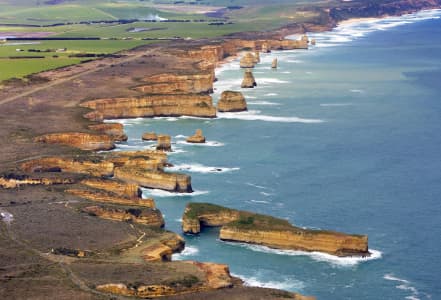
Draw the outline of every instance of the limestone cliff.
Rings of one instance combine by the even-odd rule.
[[[35,138],[35,142],[39,142],[51,144],[61,144],[81,149],[82,150],[92,150],[96,151],[109,150],[116,148],[111,137],[107,135],[96,135],[85,133],[74,132],[72,133],[56,133],[44,135],[39,137]]]
[[[191,143],[205,143],[206,140],[205,137],[204,137],[201,129],[197,129],[194,135],[187,138],[186,141],[186,142]]]
[[[151,141],[156,141],[157,139],[157,134],[154,132],[147,132],[142,135],[142,140]]]
[[[81,180],[81,184],[93,188],[102,190],[116,194],[124,197],[133,198],[141,198],[142,192],[138,185],[129,183],[122,182],[117,180],[109,179],[95,178],[90,179]]]
[[[83,102],[80,106],[89,108],[95,111],[86,114],[85,117],[95,121],[101,121],[105,119],[148,117],[175,116],[190,116],[211,118],[216,117],[216,110],[212,103],[212,99],[209,95],[193,94],[186,94],[182,95],[151,95],[138,98],[111,98],[94,100]]]
[[[101,124],[89,125],[89,129],[100,132],[101,133],[109,136],[115,141],[127,141],[128,137],[127,136],[124,132],[124,128],[122,124],[118,123],[103,123]]]
[[[235,210],[216,205],[205,203],[189,203],[187,206],[183,216],[183,231],[186,233],[199,233],[202,226],[222,226],[220,232],[220,239],[224,240],[257,244],[279,249],[283,249],[309,251],[317,251],[327,253],[338,256],[369,256],[368,245],[368,238],[364,235],[354,235],[331,231],[305,229],[293,226],[288,221],[264,215],[256,214],[249,212]]]
[[[158,150],[168,152],[172,151],[171,144],[171,139],[170,135],[158,135],[157,137],[157,141],[156,150]]]
[[[82,189],[67,189],[65,192],[69,193],[76,196],[83,198],[90,201],[105,203],[124,205],[133,206],[140,206],[152,208],[155,208],[154,200],[150,198],[146,199],[138,198],[129,198],[121,196],[111,193],[103,191],[90,190]]]
[[[222,92],[221,96],[217,104],[217,108],[219,112],[233,112],[246,111],[247,109],[247,104],[243,95],[241,92],[229,91],[225,91],[223,92]]]
[[[174,74],[160,74],[144,78],[143,80],[146,84],[136,87],[135,89],[145,94],[190,94],[209,93],[213,92],[214,72],[208,72],[197,74],[180,75]]]
[[[257,59],[256,58],[252,53],[248,52],[241,58],[240,63],[240,67],[243,68],[254,68],[255,64],[257,63]]]
[[[183,174],[171,173],[159,171],[149,171],[139,167],[135,166],[125,166],[121,167],[115,168],[114,173],[114,177],[121,180],[131,183],[134,183],[147,188],[161,189],[173,192],[192,192],[191,183],[191,177],[187,175]]]
[[[112,162],[117,167],[123,166],[134,159],[138,159],[141,158],[147,160],[157,161],[158,163],[163,165],[167,163],[167,155],[164,151],[148,150],[140,150],[138,151],[123,151],[107,153],[105,156],[106,161]]]
[[[28,176],[16,176],[11,174],[8,176],[0,177],[0,187],[7,189],[17,188],[21,186],[30,185],[47,185],[68,184],[72,184],[76,182],[76,180],[71,178],[47,177],[39,178],[35,178]]]
[[[114,165],[112,162],[104,161],[96,161],[79,159],[59,157],[48,157],[46,158],[36,159],[25,162],[21,164],[21,169],[26,172],[64,172],[84,174],[88,174],[94,176],[113,176],[113,171]]]
[[[271,49],[278,50],[284,50],[303,49],[308,49],[308,43],[306,40],[302,39],[303,40],[272,40],[270,41]]]
[[[243,88],[253,88],[258,85],[257,84],[253,75],[251,71],[247,70],[244,73],[244,77],[241,86]]]

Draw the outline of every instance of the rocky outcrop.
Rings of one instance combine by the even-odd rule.
[[[78,148],[82,150],[91,150],[95,151],[110,150],[116,148],[111,137],[107,135],[96,135],[85,133],[72,132],[74,133],[57,133],[49,134],[37,137],[34,141],[37,142],[52,144],[60,144]]]
[[[172,256],[173,252],[171,248],[161,243],[156,243],[154,244],[149,246],[144,249],[143,254],[143,258],[144,260],[149,262],[158,261],[171,261]]]
[[[12,174],[0,178],[0,187],[6,189],[19,188],[20,186],[31,185],[49,185],[68,184],[72,184],[76,182],[76,180],[72,178],[48,177],[37,178],[33,178],[29,176],[16,176]]]
[[[220,239],[229,241],[242,242],[262,245],[278,249],[309,251],[317,251],[327,253],[338,256],[369,256],[368,245],[368,237],[364,235],[355,235],[323,230],[315,230],[305,229],[293,226],[288,221],[264,215],[256,214],[249,212],[235,210],[216,205],[205,203],[190,203],[187,206],[183,216],[183,231],[186,233],[199,233],[202,226],[222,226],[220,232]]]
[[[259,51],[255,51],[254,56],[255,59],[254,60],[255,64],[260,63],[260,53]]]
[[[122,124],[118,123],[101,123],[103,124],[98,124],[87,126],[92,130],[97,131],[101,133],[109,136],[115,141],[127,141],[128,137],[127,136],[124,132],[124,128]]]
[[[277,58],[274,58],[272,62],[271,68],[273,69],[277,69],[278,65],[278,61]]]
[[[232,288],[234,282],[231,276],[228,265],[207,262],[187,261],[186,263],[192,264],[201,270],[205,274],[206,278],[206,282],[205,284],[207,288],[211,289]]]
[[[241,58],[240,63],[240,67],[243,68],[254,68],[254,67],[256,63],[256,58],[252,53],[248,52]]]
[[[179,75],[175,74],[161,74],[148,77],[143,79],[147,84],[134,88],[142,93],[149,94],[190,94],[209,93],[213,92],[214,72],[207,72],[200,74]]]
[[[90,160],[69,158],[57,157],[48,157],[46,158],[36,159],[25,162],[21,165],[21,169],[26,172],[64,172],[84,174],[88,174],[94,176],[112,176],[113,174],[114,165],[112,162],[104,161],[94,161]]]
[[[151,141],[156,141],[158,138],[156,133],[154,132],[147,132],[142,135],[142,140]]]
[[[316,45],[316,40],[315,39],[311,39],[310,44],[312,45]]]
[[[120,196],[131,198],[141,198],[142,192],[138,185],[129,183],[122,182],[117,180],[109,179],[104,179],[94,178],[92,179],[86,179],[81,181],[81,184],[93,188],[102,190],[113,193]]]
[[[225,91],[223,92],[222,92],[221,96],[217,104],[217,108],[219,112],[233,112],[246,111],[247,109],[247,104],[243,95],[241,92],[229,91]]]
[[[261,48],[261,52],[264,53],[270,53],[271,51],[267,42],[263,42],[265,43],[262,43]]]
[[[127,164],[131,161],[138,159],[143,159],[147,161],[153,161],[158,164],[158,169],[167,163],[167,155],[164,151],[148,150],[141,150],[137,151],[126,151],[112,152],[105,155],[105,160],[114,163],[115,167],[120,167]]]
[[[168,152],[172,151],[171,144],[171,139],[170,135],[158,135],[157,138],[157,143],[156,150],[158,150]]]
[[[250,70],[246,70],[244,73],[244,77],[241,86],[243,88],[253,88],[258,85],[257,84],[253,75],[251,71]]]
[[[191,177],[185,174],[171,173],[159,171],[149,171],[137,166],[124,166],[122,167],[115,168],[114,173],[114,177],[123,181],[137,184],[143,187],[149,188],[160,189],[169,191],[174,192],[192,192],[191,183]]]
[[[186,142],[191,143],[205,143],[206,140],[205,137],[204,137],[201,129],[197,129],[194,135],[187,138],[186,141]]]
[[[212,118],[216,117],[216,111],[213,105],[211,96],[198,94],[184,94],[182,95],[151,95],[138,98],[111,98],[94,100],[83,102],[80,106],[89,108],[95,111],[87,113],[85,117],[94,121],[101,121],[107,119],[148,117],[185,116],[190,116]]]
[[[140,206],[144,207],[155,208],[155,204],[153,199],[149,198],[145,199],[139,198],[129,198],[113,194],[108,192],[102,191],[89,190],[81,189],[68,189],[64,192],[66,192],[84,199],[91,201],[111,204],[115,204],[131,206]]]
[[[140,208],[129,208],[127,209],[113,208],[101,206],[89,206],[82,209],[82,211],[90,215],[100,217],[100,218],[118,221],[138,223],[141,224],[154,227],[164,227],[164,220],[160,211],[156,209]]]

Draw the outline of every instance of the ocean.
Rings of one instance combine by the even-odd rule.
[[[278,51],[261,55],[262,62],[253,70],[258,86],[254,89],[240,89],[242,72],[236,59],[218,68],[214,96],[215,102],[224,89],[243,91],[248,103],[248,111],[241,113],[222,113],[217,119],[169,118],[120,120],[124,125],[130,140],[119,145],[117,150],[145,149],[153,145],[141,140],[142,133],[148,131],[171,134],[175,151],[169,156],[174,170],[191,174],[194,193],[178,195],[158,190],[144,189],[144,196],[153,196],[166,221],[166,228],[181,233],[181,217],[187,202],[207,202],[284,218],[297,226],[368,235],[372,256],[366,259],[338,258],[325,254],[274,250],[263,247],[218,241],[218,229],[206,229],[198,236],[186,236],[186,249],[172,258],[229,263],[232,274],[240,277],[249,285],[278,288],[315,296],[319,299],[441,299],[441,133],[441,9],[414,14],[342,25],[330,32],[309,34],[318,41],[310,50]],[[209,142],[203,145],[185,144],[185,137],[193,134],[200,127]],[[279,64],[277,71],[270,68],[272,59],[278,57]]]

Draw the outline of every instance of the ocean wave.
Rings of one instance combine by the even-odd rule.
[[[185,141],[178,141],[175,143],[183,145],[199,146],[212,147],[221,147],[225,145],[226,144],[216,141],[207,141],[204,143],[189,143]]]
[[[254,200],[249,200],[249,202],[261,204],[270,204],[270,203],[269,201],[261,200],[256,200],[252,199]]]
[[[167,155],[174,155],[188,152],[184,150],[179,148],[172,148],[172,152],[167,152]]]
[[[173,167],[167,168],[168,170],[177,171],[185,171],[199,173],[222,173],[235,171],[240,169],[241,168],[234,167],[230,168],[226,167],[219,167],[203,166],[205,165],[194,163],[196,164],[186,164],[174,165]]]
[[[371,256],[367,257],[340,257],[325,253],[319,252],[311,252],[292,250],[283,250],[270,248],[265,246],[242,243],[228,242],[224,242],[232,245],[236,245],[256,252],[260,252],[279,255],[292,256],[307,256],[316,261],[326,262],[334,266],[341,267],[351,267],[363,262],[374,260],[378,259],[382,257],[381,251],[370,249],[368,250],[371,252]]]
[[[324,103],[319,105],[322,107],[338,107],[347,106],[351,106],[354,104],[350,103]]]
[[[188,138],[188,136],[182,135],[176,135],[175,138],[180,139],[184,139]]]
[[[303,282],[291,277],[286,277],[282,280],[274,281],[267,281],[263,279],[256,276],[252,276],[250,277],[239,274],[232,273],[232,277],[233,276],[241,278],[244,282],[244,286],[250,286],[276,289],[294,291],[298,291],[304,288],[306,286]]]
[[[182,260],[186,259],[187,256],[193,256],[199,253],[199,249],[197,247],[191,246],[186,246],[182,252],[173,254],[172,257],[173,260]]]
[[[159,189],[155,189],[141,188],[143,196],[150,197],[182,197],[186,196],[193,197],[201,195],[207,194],[210,192],[208,191],[201,191],[197,190],[191,193],[181,193],[171,192]]]
[[[268,93],[264,94],[264,96],[278,96],[278,94],[276,93]]]
[[[249,99],[257,99],[257,97],[255,96],[251,96],[247,95],[246,98]]]
[[[270,84],[274,84],[289,83],[289,81],[286,81],[275,78],[257,78],[256,80],[258,84],[266,85]]]
[[[250,111],[234,113],[218,113],[218,119],[234,119],[250,121],[264,121],[271,122],[294,123],[321,123],[325,121],[318,119],[311,119],[295,117],[282,117],[278,116],[260,115],[260,111],[256,111],[250,110]]]
[[[247,182],[247,183],[244,184],[255,187],[259,189],[270,189],[267,187],[261,186],[256,184]]]
[[[402,290],[407,291],[411,293],[411,295],[405,297],[405,299],[414,300],[419,300],[419,291],[414,287],[413,287],[409,281],[395,276],[392,274],[386,274],[382,277],[385,279],[391,281],[399,282],[400,284],[397,285],[396,288]]]
[[[355,93],[364,93],[364,90],[358,89],[350,89],[350,92]]]
[[[282,104],[279,103],[272,102],[266,101],[247,101],[247,104],[250,105],[258,105],[273,106],[277,106]]]

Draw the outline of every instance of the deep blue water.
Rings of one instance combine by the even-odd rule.
[[[159,191],[145,191],[146,195],[153,195],[166,220],[166,228],[181,233],[180,220],[185,206],[189,201],[208,202],[268,214],[287,219],[295,225],[369,235],[369,247],[375,250],[375,260],[338,259],[295,252],[272,251],[262,248],[222,242],[217,239],[218,230],[210,229],[197,236],[186,236],[187,249],[175,258],[228,263],[233,274],[243,278],[248,284],[274,287],[296,291],[322,299],[441,299],[441,125],[441,20],[430,17],[441,15],[439,11],[377,21],[343,26],[330,33],[316,34],[317,46],[307,51],[291,51],[262,54],[262,62],[254,71],[258,87],[251,90],[243,90],[249,104],[249,113],[225,114],[214,120],[180,118],[123,120],[129,140],[121,149],[144,148],[151,144],[139,140],[144,131],[171,134],[174,138],[176,152],[170,156],[170,161],[179,167],[192,167],[191,172],[195,195],[175,196]],[[215,98],[225,89],[239,90],[242,73],[236,60],[218,71]],[[181,135],[189,136],[198,128],[202,129],[211,146],[186,145]],[[276,72],[269,68],[273,57],[279,59],[279,68]],[[223,172],[210,172],[214,168],[226,168]]]

